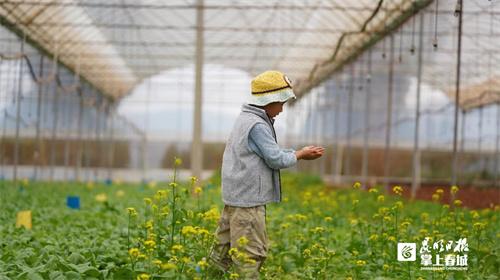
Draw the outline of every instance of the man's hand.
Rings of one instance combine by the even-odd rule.
[[[307,146],[302,148],[302,149],[295,152],[297,159],[298,160],[302,159],[309,160],[313,160],[318,158],[322,156],[324,152],[324,148],[323,147],[311,146]]]

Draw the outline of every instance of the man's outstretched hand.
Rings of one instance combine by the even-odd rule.
[[[302,149],[295,152],[296,156],[298,160],[302,159],[307,160],[313,160],[318,158],[322,156],[324,152],[324,148],[323,147],[311,146],[307,146],[302,148]]]

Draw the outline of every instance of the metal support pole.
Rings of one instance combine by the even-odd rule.
[[[81,177],[80,176],[80,170],[82,162],[82,147],[84,142],[82,139],[82,131],[83,127],[82,123],[83,109],[83,101],[82,90],[78,88],[78,95],[79,103],[78,110],[77,131],[78,134],[77,139],[77,147],[75,163],[75,179],[76,181],[80,181]]]
[[[109,147],[108,162],[108,179],[112,180],[113,178],[113,174],[114,154],[114,119],[115,121],[114,114],[114,109],[111,105],[110,109],[109,118],[110,125],[108,126],[110,131]]]
[[[350,170],[351,160],[351,137],[352,115],[353,105],[354,83],[355,78],[354,75],[355,71],[354,70],[354,63],[355,62],[351,63],[351,68],[349,80],[348,104],[347,119],[347,126],[346,139],[347,145],[345,169],[345,175],[349,181],[350,184],[351,182],[351,174]]]
[[[371,70],[372,64],[372,52],[368,50],[368,68],[367,72],[368,72],[366,79],[366,91],[365,104],[364,133],[363,146],[362,167],[363,188],[368,188],[368,175],[369,153],[369,138],[370,132],[369,132],[371,108],[371,78],[372,68]]]
[[[58,118],[59,108],[59,86],[57,83],[57,79],[55,83],[55,88],[53,100],[53,109],[52,113],[53,119],[53,123],[51,140],[51,144],[50,167],[50,172],[49,179],[51,182],[54,178],[54,173],[56,150],[56,139],[57,127],[59,116]],[[55,75],[58,75],[58,60],[57,53],[54,58]]]
[[[4,117],[2,129],[2,134],[0,137],[0,182],[0,186],[4,186],[4,167],[5,169],[4,162],[4,155],[5,151],[4,147],[5,129],[6,124],[5,126],[6,112],[4,108]],[[4,86],[1,82],[3,81],[2,76],[2,72],[0,69],[0,86]],[[3,97],[1,93],[0,96],[0,102],[2,102]],[[0,68],[2,63],[0,59]]]
[[[202,105],[203,81],[204,43],[204,35],[203,31],[204,25],[204,21],[203,0],[197,0],[196,37],[196,58],[195,81],[195,89],[193,125],[193,134],[191,158],[191,166],[192,176],[202,179],[201,178],[203,167],[203,152],[202,129]]]
[[[91,175],[90,167],[91,163],[90,162],[90,150],[89,146],[91,145],[92,135],[92,124],[90,112],[90,105],[86,110],[88,113],[87,121],[83,122],[87,124],[84,138],[86,138],[84,141],[84,169],[85,179],[88,183],[90,180],[90,173]]]
[[[482,132],[483,120],[483,116],[484,106],[480,106],[479,109],[478,128],[478,136],[477,134],[478,140],[477,138],[478,146],[478,152],[479,170],[478,179],[481,180],[483,169],[484,171],[484,167],[481,154],[482,150]]]
[[[4,141],[3,141],[6,135],[7,117],[7,112],[8,111],[4,110],[3,118],[2,133],[2,144],[0,147],[2,149],[1,152],[1,161],[2,171],[1,176],[3,180],[5,176],[5,167],[6,163],[5,158],[5,154],[6,150]]]
[[[389,185],[390,165],[390,149],[391,139],[392,117],[393,81],[394,56],[394,38],[392,34],[390,36],[390,50],[388,76],[388,93],[387,104],[386,127],[385,145],[384,154],[384,186],[388,192],[390,187]]]
[[[336,184],[340,184],[341,182],[342,159],[343,155],[342,151],[343,151],[339,142],[340,137],[339,136],[339,129],[340,119],[339,121],[341,107],[340,106],[340,91],[342,90],[339,90],[339,93],[336,94],[336,98],[334,129],[334,135],[335,151],[336,157],[334,157],[334,167],[335,165],[334,174],[334,180]]]
[[[459,9],[454,13],[458,13],[459,20],[458,25],[458,36],[457,55],[456,78],[455,106],[454,119],[454,124],[453,147],[452,172],[451,185],[457,185],[457,171],[458,163],[457,144],[458,122],[458,114],[460,102],[460,80],[461,62],[462,30],[462,26],[463,4],[463,0],[458,0]]]
[[[315,132],[316,139],[315,140],[315,145],[319,146],[322,145],[323,139],[322,141],[323,133],[323,132],[321,128],[322,127],[323,115],[322,100],[321,95],[321,90],[318,90],[315,109],[316,122],[314,125],[316,131]],[[318,172],[320,176],[323,176],[323,167],[324,167],[322,158],[321,157],[318,161],[317,159]]]
[[[465,110],[462,110],[461,127],[461,132],[460,149],[460,153],[463,157],[465,150],[466,137],[465,135],[466,129],[465,131],[466,121],[466,115],[467,115]],[[458,171],[457,180],[463,175],[464,171],[464,167],[465,163],[463,159],[461,162],[460,160],[460,167]]]
[[[19,138],[20,128],[21,108],[21,104],[23,85],[23,74],[24,67],[23,69],[24,62],[23,57],[19,60],[20,64],[19,68],[18,89],[16,101],[16,116],[15,135],[14,158],[14,172],[13,176],[14,186],[17,186],[17,180],[18,172],[17,168],[19,161]],[[23,38],[21,42],[21,53],[24,57],[25,34],[23,32]]]
[[[38,83],[37,110],[36,133],[36,145],[34,157],[35,159],[34,170],[34,174],[33,176],[34,180],[38,180],[38,169],[40,168],[41,144],[41,119],[42,105],[43,91],[44,83]],[[39,75],[39,79],[42,79],[44,71],[44,55],[40,55]]]
[[[494,178],[494,187],[498,187],[500,186],[499,181],[499,171],[500,173],[499,166],[500,154],[499,150],[500,142],[500,102],[496,104],[497,109],[496,128],[496,138],[495,149]]]
[[[422,69],[423,51],[423,41],[424,13],[420,13],[420,20],[419,41],[418,54],[417,77],[416,106],[415,113],[414,145],[413,154],[413,165],[412,180],[411,195],[411,199],[415,199],[417,190],[420,188],[421,176],[421,152],[419,146],[420,120],[420,110],[421,88]]]
[[[70,104],[68,101],[68,96],[65,96],[65,100],[64,104],[66,109],[63,114],[63,120],[64,120],[63,124],[65,132],[64,134],[65,136],[63,142],[64,140],[64,180],[66,181],[68,180],[69,162],[70,141],[71,141],[69,128],[72,114],[70,106]]]
[[[332,87],[332,92],[330,93],[332,96],[332,103],[333,107],[332,108],[333,112],[333,116],[332,125],[333,123],[332,132],[331,145],[332,149],[331,168],[331,174],[333,181],[335,178],[335,167],[336,155],[337,157],[335,146],[336,148],[336,115],[337,93],[338,85],[336,80],[334,84],[336,86]]]
[[[99,179],[99,162],[100,154],[99,156],[100,144],[100,108],[101,104],[96,102],[95,107],[96,114],[95,127],[95,143],[93,155],[94,155],[93,159],[94,167],[94,181],[98,181]]]

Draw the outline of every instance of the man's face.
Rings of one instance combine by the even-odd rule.
[[[275,117],[280,113],[281,113],[283,109],[283,104],[284,106],[285,102],[274,102],[264,106],[264,108],[267,114],[270,118],[274,118]]]

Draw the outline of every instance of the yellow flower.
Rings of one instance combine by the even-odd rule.
[[[390,236],[386,239],[393,242],[397,241],[396,240],[396,238],[394,236]]]
[[[107,200],[107,195],[105,193],[101,193],[95,196],[95,200],[99,202],[106,202]]]
[[[118,190],[116,193],[116,196],[119,197],[123,197],[125,194],[126,193],[122,190]]]
[[[198,180],[197,177],[193,176],[190,177],[191,184],[193,184],[194,185],[197,181]]]
[[[162,263],[162,261],[157,259],[155,260],[153,260],[152,263],[157,266],[160,267],[161,267]]]
[[[145,227],[146,229],[151,230],[152,230],[154,226],[153,225],[153,220],[148,220],[147,222],[146,220]]]
[[[161,199],[165,199],[167,197],[167,193],[166,190],[158,190],[156,194],[157,194],[157,196]]]
[[[173,263],[169,262],[165,263],[164,262],[161,266],[161,269],[166,270],[174,270],[178,267]]]
[[[170,184],[169,182],[169,186],[173,188],[177,187],[179,185],[175,182],[171,182]]]
[[[480,217],[479,213],[475,210],[471,211],[470,213],[473,219],[478,219]]]
[[[438,201],[440,199],[440,195],[436,193],[432,195],[432,200],[434,201]]]
[[[184,250],[183,246],[179,244],[176,244],[172,246],[171,250],[174,255],[177,252],[183,252]]]
[[[357,182],[355,182],[352,187],[355,189],[359,189],[361,187],[361,183]]]
[[[354,226],[358,224],[358,220],[356,219],[351,219],[350,222],[351,225]]]
[[[391,267],[389,265],[385,264],[384,263],[383,268],[385,270],[387,270]]]
[[[181,231],[182,234],[184,235],[197,234],[197,230],[192,226],[184,226]]]
[[[454,200],[454,205],[458,207],[462,205],[462,201],[460,200]]]
[[[248,244],[249,240],[244,236],[241,237],[237,240],[238,244],[240,247],[244,247]]]
[[[87,181],[86,187],[89,189],[93,189],[94,185],[94,183],[90,181],[88,183]]]
[[[167,216],[169,214],[169,210],[168,206],[164,206],[166,207],[162,207],[161,210],[160,215],[163,216]]]
[[[229,277],[231,279],[238,279],[239,278],[239,274],[235,273],[231,273]]]
[[[398,200],[395,204],[396,207],[400,209],[404,208],[403,207],[403,202],[399,201]]]
[[[479,231],[485,228],[485,224],[483,223],[476,222],[478,223],[474,223],[473,228],[478,231]]]
[[[148,280],[150,279],[150,275],[145,273],[143,273],[137,276],[137,280]]]
[[[151,189],[152,189],[156,188],[157,184],[156,181],[151,181],[148,183],[148,187]]]
[[[440,188],[436,190],[436,194],[441,195],[444,193],[443,189]]]
[[[133,217],[137,216],[137,212],[135,208],[130,207],[126,209],[128,210],[127,211],[130,216]]]
[[[311,250],[310,249],[306,249],[303,251],[303,255],[306,257],[310,257],[311,253]]]
[[[393,192],[398,195],[402,195],[403,190],[401,186],[394,186],[393,188]]]
[[[146,255],[144,254],[139,254],[137,257],[138,260],[142,260],[146,259]]]
[[[180,166],[182,164],[182,160],[179,158],[175,157],[174,160],[174,165],[176,166]]]
[[[232,248],[228,251],[228,253],[231,257],[232,256],[238,253],[238,249],[234,247]]]
[[[203,219],[206,221],[210,221],[215,222],[219,220],[220,216],[219,212],[218,212],[217,208],[213,208],[207,211],[203,214]]]
[[[376,241],[378,239],[378,235],[376,234],[372,234],[369,238],[369,240],[374,241]]]
[[[377,197],[377,201],[380,202],[384,202],[385,198],[384,195],[380,195]]]
[[[197,187],[194,189],[194,193],[197,194],[203,193],[202,192],[202,188],[201,187]]]
[[[138,248],[131,248],[129,251],[129,256],[133,258],[137,258],[139,256],[140,252]]]
[[[25,187],[27,187],[29,184],[29,179],[27,178],[23,178],[21,182],[21,184]]]
[[[289,223],[283,223],[283,225],[282,223],[280,227],[283,229],[288,229],[286,228],[290,227],[291,224]]]
[[[156,246],[156,242],[153,240],[146,240],[144,243],[144,244],[147,249],[151,249],[150,250],[155,248]]]
[[[366,261],[362,260],[357,260],[356,263],[356,265],[361,266],[362,266],[366,265]]]
[[[316,233],[321,233],[325,230],[324,229],[323,227],[316,227],[312,229],[310,229],[311,232]]]
[[[151,205],[152,204],[152,200],[149,198],[144,198],[144,202],[148,205]]]
[[[369,193],[378,193],[378,189],[374,188],[370,188],[369,191]]]
[[[324,221],[327,222],[331,222],[333,219],[334,218],[328,216],[324,218]]]
[[[390,216],[384,216],[383,218],[384,222],[390,222],[392,220]]]
[[[459,188],[455,185],[453,185],[450,190],[450,191],[452,194],[456,194],[458,192]]]
[[[205,258],[201,258],[203,259],[198,262],[198,266],[203,270],[208,266],[208,263],[207,263]]]

